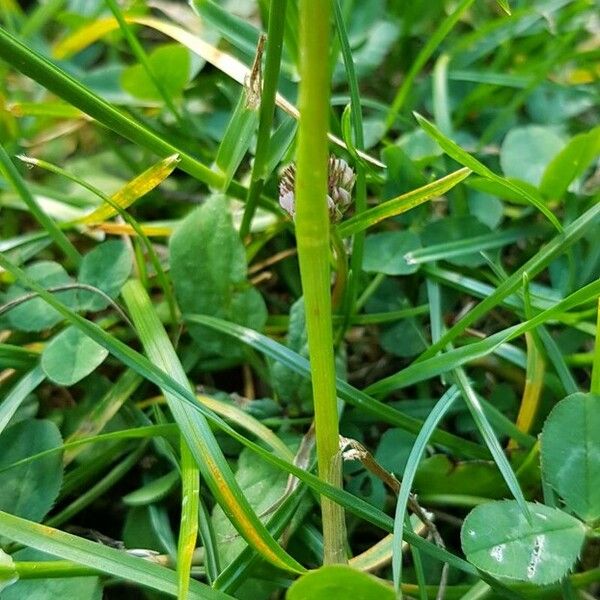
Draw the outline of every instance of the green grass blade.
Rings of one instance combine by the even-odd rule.
[[[40,224],[68,258],[78,265],[81,260],[81,256],[76,249],[56,223],[39,206],[19,172],[2,145],[0,143],[0,172],[12,186],[23,201],[32,215]],[[0,27],[0,40],[3,32]]]
[[[350,92],[350,107],[354,137],[353,144],[349,134],[347,141],[348,148],[352,147],[352,156],[356,159],[355,152],[364,150],[364,132],[359,84],[343,14],[339,0],[334,0],[333,4],[336,30],[339,41]],[[349,280],[344,301],[344,319],[342,331],[338,334],[340,338],[349,325],[352,315],[356,310],[356,303],[358,292],[358,284],[363,263],[365,234],[363,229],[355,234],[352,243]],[[356,181],[354,190],[355,198],[355,217],[362,215],[367,209],[366,169],[363,160],[355,160]]]
[[[42,525],[0,511],[0,534],[16,542],[71,561],[77,564],[89,567],[106,574],[173,596],[177,596],[177,581],[175,572],[150,561],[134,557],[124,552]],[[192,581],[188,598],[196,600],[225,600],[232,597],[199,582]]]
[[[258,559],[257,555],[247,546],[242,551],[223,571],[219,576],[214,583],[214,587],[228,593],[234,593],[238,587],[242,584],[247,573],[251,571]],[[283,534],[285,529],[293,518],[300,503],[306,497],[308,490],[305,488],[302,489],[298,488],[283,501],[268,520],[267,527],[272,535],[277,538]]]
[[[144,439],[154,437],[166,437],[179,438],[179,430],[175,424],[167,424],[165,425],[153,425],[121,430],[114,432],[84,437],[27,457],[9,465],[5,466],[0,469],[0,473],[30,463],[34,461],[58,452],[64,452],[91,444],[132,439]]]
[[[211,514],[201,496],[199,498],[199,533],[205,552],[204,563],[208,582],[213,586],[221,571],[217,542],[211,518]],[[247,545],[247,549],[254,555],[254,551]]]
[[[127,183],[114,194],[110,198],[111,202],[105,202],[95,210],[75,222],[88,225],[98,224],[120,213],[114,205],[125,209],[132,205],[134,202],[148,193],[163,182],[173,171],[179,162],[179,156],[175,154],[164,159],[153,165]],[[103,198],[105,194],[100,194],[99,197]],[[31,164],[38,164],[35,161]],[[40,166],[44,167],[46,163]]]
[[[7,425],[27,396],[35,390],[45,379],[45,375],[41,367],[38,365],[27,373],[18,381],[4,398],[0,404],[0,433],[5,429]]]
[[[47,170],[72,181],[78,185],[90,191],[103,201],[103,205],[74,223],[95,224],[117,214],[122,217],[125,222],[130,225],[144,245],[168,304],[172,321],[177,322],[177,308],[172,288],[159,259],[155,249],[140,225],[129,213],[125,208],[129,206],[138,198],[149,192],[162,182],[174,169],[179,161],[179,155],[172,155],[152,166],[126,184],[111,196],[104,194],[101,190],[79,177],[44,160],[20,157],[26,162]],[[144,265],[143,259],[137,264]]]
[[[462,393],[464,399],[467,405],[475,423],[480,433],[484,439],[507,485],[525,516],[529,519],[530,513],[528,506],[516,476],[506,456],[484,411],[482,406],[464,372],[462,369],[458,368],[453,371],[456,382]]]
[[[563,386],[565,394],[569,395],[580,391],[579,387],[571,372],[557,343],[545,327],[540,326],[538,330],[538,335],[555,370]]]
[[[284,346],[257,332],[220,319],[204,315],[186,315],[187,320],[205,325],[232,336],[262,353],[284,364],[295,372],[306,377],[311,376],[308,360]],[[422,421],[408,416],[374,399],[340,379],[336,380],[337,395],[342,399],[352,405],[379,417],[389,423],[413,433],[417,434],[423,425]],[[480,446],[456,436],[443,431],[437,431],[432,438],[435,443],[445,446],[466,457],[475,458],[489,458],[488,453]]]
[[[32,368],[40,358],[40,353],[32,351],[22,347],[9,344],[4,344],[0,343],[0,369],[7,369],[24,370]],[[0,314],[4,308],[0,305]]]
[[[415,475],[420,461],[432,435],[443,417],[459,395],[459,391],[453,385],[438,401],[427,417],[412,447],[405,466],[396,505],[394,521],[394,534],[392,544],[392,564],[394,585],[398,594],[402,581],[402,526],[405,521],[406,510]]]
[[[249,105],[248,91],[244,86],[240,93],[239,98],[221,141],[215,161],[215,165],[223,178],[222,187],[224,191],[229,185],[252,141],[258,120],[258,113],[256,109]]]
[[[462,168],[438,180],[394,198],[354,216],[337,226],[338,234],[343,238],[358,233],[378,223],[383,220],[403,213],[425,202],[443,194],[451,189],[470,175],[471,171],[469,168]]]
[[[271,131],[276,103],[276,98],[284,36],[287,0],[281,0],[270,3],[265,64],[264,81],[260,97],[259,120],[254,161],[252,168],[250,184],[244,212],[240,228],[240,236],[243,240],[250,230],[250,226],[266,179],[269,160],[269,149],[271,142]]]
[[[236,481],[232,472],[204,416],[180,400],[178,396],[167,389],[163,389],[168,405],[209,488],[238,531],[259,553],[276,566],[294,572],[303,572],[302,566],[289,556],[269,534],[253,511]],[[131,280],[123,287],[122,294],[146,352],[152,362],[166,373],[170,374],[182,386],[189,387],[189,383],[179,360],[146,292],[138,282]]]
[[[433,245],[410,252],[405,255],[405,260],[410,264],[421,264],[471,254],[476,254],[483,251],[502,247],[524,238],[530,238],[536,234],[536,228],[531,226],[523,226],[511,228],[506,230],[487,233],[483,235]]]
[[[488,295],[485,299],[472,309],[452,327],[435,343],[418,358],[422,360],[433,355],[443,348],[472,324],[521,287],[523,274],[527,272],[531,280],[539,273],[556,257],[564,252],[584,234],[595,222],[600,214],[600,203],[596,198],[590,209],[566,227],[563,232],[554,237],[535,255],[498,286],[494,292]]]
[[[144,443],[128,454],[124,459],[111,468],[109,472],[79,495],[59,512],[46,520],[45,523],[49,526],[57,527],[69,521],[118,483],[128,472],[138,464],[146,449],[146,444]]]
[[[564,229],[556,217],[546,205],[538,198],[533,195],[525,188],[517,183],[502,177],[496,174],[472,156],[465,151],[452,140],[447,137],[432,123],[420,115],[415,112],[415,117],[422,128],[429,136],[437,142],[440,146],[450,157],[479,175],[495,182],[499,185],[508,189],[522,198],[528,203],[536,207],[554,226],[560,233]]]

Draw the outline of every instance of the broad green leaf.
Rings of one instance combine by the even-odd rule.
[[[233,225],[227,202],[223,196],[213,196],[202,206],[190,213],[177,228],[170,241],[170,271],[178,303],[183,313],[197,313],[220,317],[241,325],[260,330],[266,322],[267,312],[262,296],[246,279],[247,268],[244,247]],[[242,354],[237,343],[200,325],[190,324],[190,333],[205,353],[215,353],[236,357]]]
[[[68,599],[87,600],[101,600],[103,595],[99,577],[94,576],[86,577],[48,577],[41,579],[21,579],[2,593],[2,600],[21,600],[25,599],[36,600],[64,600]],[[20,562],[25,561],[45,562],[56,560],[52,556],[34,549],[27,548],[18,551],[12,555],[13,559]]]
[[[556,217],[544,203],[537,197],[529,192],[526,187],[519,182],[512,181],[496,174],[471,155],[464,150],[455,142],[447,137],[433,124],[419,114],[415,113],[415,117],[420,125],[430,137],[436,140],[445,152],[452,158],[470,169],[474,172],[481,176],[492,180],[502,186],[507,188],[524,199],[525,201],[534,206],[554,225],[559,232],[563,229],[560,223]]]
[[[383,220],[403,213],[433,198],[440,196],[468,177],[472,173],[470,169],[462,168],[438,180],[408,192],[352,217],[338,225],[338,232],[341,237],[347,237],[363,230]]]
[[[8,320],[11,327],[24,331],[41,331],[54,326],[62,320],[61,315],[41,299],[34,298],[11,309],[8,315]],[[73,283],[64,268],[57,263],[48,261],[40,261],[25,268],[25,273],[46,289]],[[7,291],[5,299],[8,301],[16,299],[30,292],[18,284],[13,284]],[[75,303],[76,293],[72,290],[56,292],[57,298],[71,306]]]
[[[93,286],[101,290],[111,298],[115,298],[131,273],[132,265],[132,256],[129,247],[119,240],[111,240],[100,244],[84,256],[79,270],[78,277],[79,282]],[[93,311],[102,310],[108,306],[107,300],[98,294],[84,290],[78,290],[80,310]]]
[[[502,221],[504,209],[502,201],[493,195],[475,190],[468,192],[467,200],[470,213],[483,223],[492,229],[496,229]]]
[[[173,172],[180,160],[178,154],[173,154],[153,165],[138,176],[131,180],[115,193],[111,197],[112,202],[124,209],[129,207],[137,200],[159,185]],[[85,224],[99,224],[116,215],[118,213],[110,203],[104,203],[88,215],[75,222]]]
[[[223,506],[238,532],[267,560],[278,567],[292,572],[301,573],[305,569],[284,551],[271,536],[255,514],[237,483],[204,414],[189,404],[182,401],[180,395],[164,387],[163,391],[170,410],[206,483],[219,504]],[[144,289],[138,281],[131,280],[127,283],[123,290],[123,295],[131,314],[132,318],[145,349],[150,358],[163,373],[172,375],[177,383],[190,394],[189,382],[172,345]]]
[[[415,356],[427,348],[427,339],[426,334],[421,325],[416,319],[409,318],[401,321],[382,331],[379,340],[381,346],[387,353],[404,358]]]
[[[529,126],[515,128],[509,131],[502,143],[500,154],[500,163],[505,176],[527,182],[534,186],[539,186],[543,174],[551,160],[560,152],[564,145],[564,138],[557,134],[555,128],[536,125],[527,125]]]
[[[544,477],[563,499],[567,507],[587,522],[593,522],[600,518],[600,395],[576,393],[567,397],[555,406],[544,424],[541,440],[541,460]]]
[[[583,175],[592,162],[600,153],[600,127],[596,127],[588,132],[574,136],[560,152],[556,154],[547,166],[542,176],[540,187],[541,192],[548,198],[561,199],[572,182]]]
[[[63,474],[62,457],[60,453],[53,453],[28,465],[16,467],[0,472],[0,509],[21,517],[37,521],[41,520],[53,506],[61,487]],[[45,420],[27,420],[18,423],[4,430],[0,436],[0,469],[37,453],[58,447],[62,444],[60,433],[53,422]]]
[[[282,404],[295,406],[299,409],[312,410],[312,389],[310,380],[295,372],[281,362],[277,361],[271,365],[272,384],[279,400]],[[308,360],[308,347],[304,303],[300,298],[292,306],[290,310],[288,329],[286,340],[286,346]]]
[[[416,272],[420,266],[408,262],[406,254],[421,247],[419,236],[408,229],[407,231],[396,231],[373,234],[367,237],[365,243],[363,267],[366,272],[372,272],[390,275],[407,275]]]
[[[190,58],[189,51],[179,44],[169,43],[158,47],[149,54],[148,60],[153,73],[161,82],[166,92],[173,97],[180,97],[188,81],[190,73]],[[125,69],[121,77],[121,83],[124,89],[134,97],[149,100],[161,100],[162,96],[148,75],[142,65],[137,64]]]
[[[16,542],[97,570],[106,574],[173,596],[177,596],[177,582],[175,572],[150,561],[135,557],[125,552],[14,516],[5,512],[0,512],[0,534]],[[190,583],[189,600],[230,600],[231,596],[213,589],[202,583],[192,580]]]
[[[286,596],[286,600],[331,600],[335,598],[350,598],[354,600],[394,600],[396,596],[390,584],[372,575],[365,573],[344,565],[330,565],[314,570],[299,578],[290,588]]]
[[[52,339],[50,343],[46,346],[42,354],[41,365],[46,376],[54,382],[64,386],[70,386],[76,383],[94,371],[104,360],[108,355],[108,351],[75,327],[69,327]]]
[[[542,585],[550,584],[562,578],[573,565],[578,556],[585,538],[585,527],[580,521],[557,509],[534,503],[528,503],[532,521],[528,523],[516,501],[499,501],[482,504],[469,513],[463,524],[461,532],[461,543],[468,560],[478,568],[495,576]]]

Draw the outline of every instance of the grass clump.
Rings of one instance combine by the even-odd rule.
[[[3,3],[0,27],[0,598],[79,598],[314,598],[589,598],[599,591],[597,528],[600,522],[600,320],[598,57],[594,2],[374,2],[294,0],[233,3],[193,0],[186,4],[97,2]]]

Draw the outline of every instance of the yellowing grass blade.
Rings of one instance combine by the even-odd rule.
[[[126,20],[131,23],[147,26],[158,31],[180,43],[237,82],[243,86],[251,70],[244,64],[232,56],[222,51],[201,39],[196,35],[180,27],[167,22],[152,18],[127,16]],[[82,50],[98,40],[111,31],[119,27],[117,21],[112,18],[103,18],[83,27],[59,42],[53,49],[53,57],[60,59],[64,59]],[[279,107],[295,119],[299,119],[299,110],[288,100],[277,92],[276,102]],[[385,168],[384,164],[362,151],[358,151],[359,156],[368,162],[380,168]],[[330,141],[342,148],[347,149],[345,143],[339,138],[330,133],[328,136]]]
[[[179,161],[179,155],[175,154],[160,161],[129,182],[115,193],[111,198],[113,202],[124,209],[130,206],[138,199],[142,197],[160,184],[173,172]],[[90,225],[104,222],[117,214],[117,210],[106,202],[91,213],[76,221],[76,223]]]
[[[249,504],[233,475],[228,463],[223,455],[211,429],[203,415],[181,400],[178,396],[167,389],[163,389],[164,396],[203,478],[217,501],[240,534],[251,546],[267,560],[279,568],[296,573],[304,572],[304,568],[288,554],[269,533]],[[138,281],[130,281],[122,288],[122,294],[147,355],[152,362],[183,386],[189,387],[188,381],[180,362],[145,290]]]
[[[131,225],[122,223],[105,222],[92,226],[96,229],[102,231],[107,234],[114,235],[126,235],[132,237],[138,235]],[[145,224],[147,225],[140,224],[140,230],[148,237],[167,237],[171,235],[173,231],[173,227],[164,225]]]

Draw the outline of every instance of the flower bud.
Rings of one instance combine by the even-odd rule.
[[[340,220],[352,201],[351,194],[355,180],[355,173],[345,160],[331,156],[328,165],[328,192],[327,201],[330,218],[334,222]],[[290,165],[283,170],[279,186],[279,202],[282,208],[294,219],[295,213],[295,165]]]

